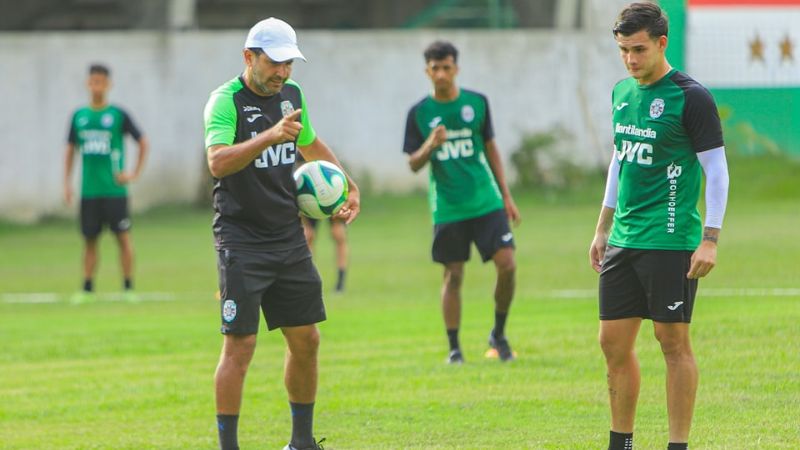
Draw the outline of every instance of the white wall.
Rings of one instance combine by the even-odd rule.
[[[424,74],[423,48],[435,38],[451,39],[461,51],[459,83],[489,95],[497,138],[506,160],[525,132],[545,131],[560,125],[575,137],[567,148],[577,160],[604,165],[611,137],[609,97],[613,84],[625,76],[608,26],[587,32],[520,31],[299,31],[299,41],[308,63],[296,62],[293,77],[304,88],[312,121],[320,137],[331,145],[355,175],[368,169],[380,189],[401,190],[426,184],[427,176],[410,174],[401,149],[407,109],[430,90]],[[73,213],[62,203],[63,153],[69,117],[74,109],[88,100],[84,84],[89,63],[102,61],[112,68],[111,101],[124,107],[150,138],[152,150],[143,176],[132,189],[133,207],[139,209],[159,203],[191,200],[196,196],[204,167],[202,111],[209,92],[242,70],[241,48],[247,30],[227,32],[135,32],[19,34],[0,34],[0,134],[5,141],[0,160],[0,219],[33,220],[43,215]],[[128,142],[128,162],[134,161],[133,142]]]

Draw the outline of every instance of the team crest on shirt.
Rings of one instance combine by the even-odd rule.
[[[470,105],[464,105],[461,110],[461,116],[464,121],[468,123],[473,121],[475,117],[475,112],[472,106]]]
[[[223,303],[222,312],[222,316],[225,321],[229,323],[233,321],[236,317],[237,313],[237,306],[234,300],[228,299]]]
[[[114,122],[114,118],[112,114],[104,114],[101,118],[101,122],[102,126],[108,128],[112,126]]]
[[[292,104],[289,100],[285,100],[280,103],[281,111],[283,117],[285,117],[289,115],[293,112],[294,112],[294,108]]]
[[[657,98],[652,101],[650,106],[649,113],[651,118],[655,119],[659,117],[663,114],[665,106],[664,100],[660,98]]]

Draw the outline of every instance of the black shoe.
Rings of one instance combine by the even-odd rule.
[[[300,448],[295,447],[290,444],[286,445],[283,450],[324,450],[323,446],[321,444],[325,439],[326,438],[322,438],[321,440],[315,443],[310,447]]]
[[[510,361],[515,359],[515,354],[512,350],[508,341],[504,336],[497,338],[492,334],[490,334],[488,344],[490,347],[490,353],[492,348],[496,351],[496,355],[502,362]]]
[[[447,359],[446,358],[446,363],[451,364],[459,364],[459,365],[464,363],[464,359],[460,349],[454,349],[450,351],[450,352]]]

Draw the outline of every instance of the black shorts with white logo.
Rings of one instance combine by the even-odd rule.
[[[688,279],[686,275],[689,271],[692,252],[679,250],[648,250],[623,248],[608,246],[603,261],[599,284],[599,304],[600,320],[611,320],[634,317],[640,317],[659,322],[677,322],[690,323],[698,284],[697,279]]]
[[[322,299],[321,280],[316,268],[312,263],[311,254],[304,242],[301,247],[288,250],[265,252],[256,252],[233,249],[223,249],[218,251],[218,265],[220,296],[220,307],[222,323],[221,330],[222,334],[254,334],[258,332],[261,311],[265,319],[269,330],[284,327],[302,326],[320,322],[327,319]]]
[[[131,227],[131,222],[128,209],[128,202],[127,197],[100,197],[98,198],[82,198],[80,208],[80,222],[82,234],[88,239],[92,239],[98,236],[101,232],[104,225],[108,225],[112,232],[117,233],[129,231]]]
[[[505,247],[514,248],[514,242],[507,216],[504,209],[499,209],[478,217],[465,220],[434,225],[434,235],[432,249],[432,257],[435,262],[443,263],[460,262],[469,260],[471,243],[474,242],[484,262],[489,261],[499,249]]]

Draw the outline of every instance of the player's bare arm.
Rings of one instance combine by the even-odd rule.
[[[717,244],[720,232],[720,229],[711,227],[705,227],[703,231],[703,237],[701,243],[692,255],[690,268],[686,278],[693,279],[702,278],[708,274],[714,267],[716,263],[717,248]]]
[[[303,128],[298,120],[303,109],[298,109],[282,119],[272,127],[258,134],[253,138],[243,142],[232,145],[214,145],[208,148],[207,157],[208,166],[211,173],[215,178],[221,178],[240,171],[256,158],[269,146],[295,140]]]
[[[489,165],[491,169],[502,195],[505,210],[510,222],[517,226],[521,223],[521,216],[508,187],[506,181],[499,151],[494,139],[485,141],[485,151]]]
[[[332,218],[343,220],[348,224],[352,223],[358,215],[360,211],[360,192],[358,186],[344,169],[332,150],[321,139],[317,137],[310,145],[298,147],[305,161],[322,160],[329,161],[341,168],[348,182],[348,197],[342,208]]]
[[[73,143],[69,143],[66,145],[65,156],[65,162],[64,183],[63,187],[64,191],[64,200],[67,205],[71,205],[73,197],[72,182],[71,180],[72,176],[72,170],[74,162],[74,157],[75,149]]]
[[[138,142],[138,155],[135,169],[131,172],[123,172],[116,175],[116,182],[121,185],[130,183],[138,179],[141,174],[147,156],[149,151],[149,142],[146,136],[141,136]]]
[[[590,264],[595,271],[599,273],[601,270],[610,230],[613,223],[613,219],[615,208],[603,206],[600,213],[596,229],[595,235],[591,244],[589,254],[590,260]]]
[[[447,139],[445,126],[439,125],[433,130],[420,148],[409,155],[408,160],[411,171],[416,172],[426,165],[434,151],[442,145]]]

